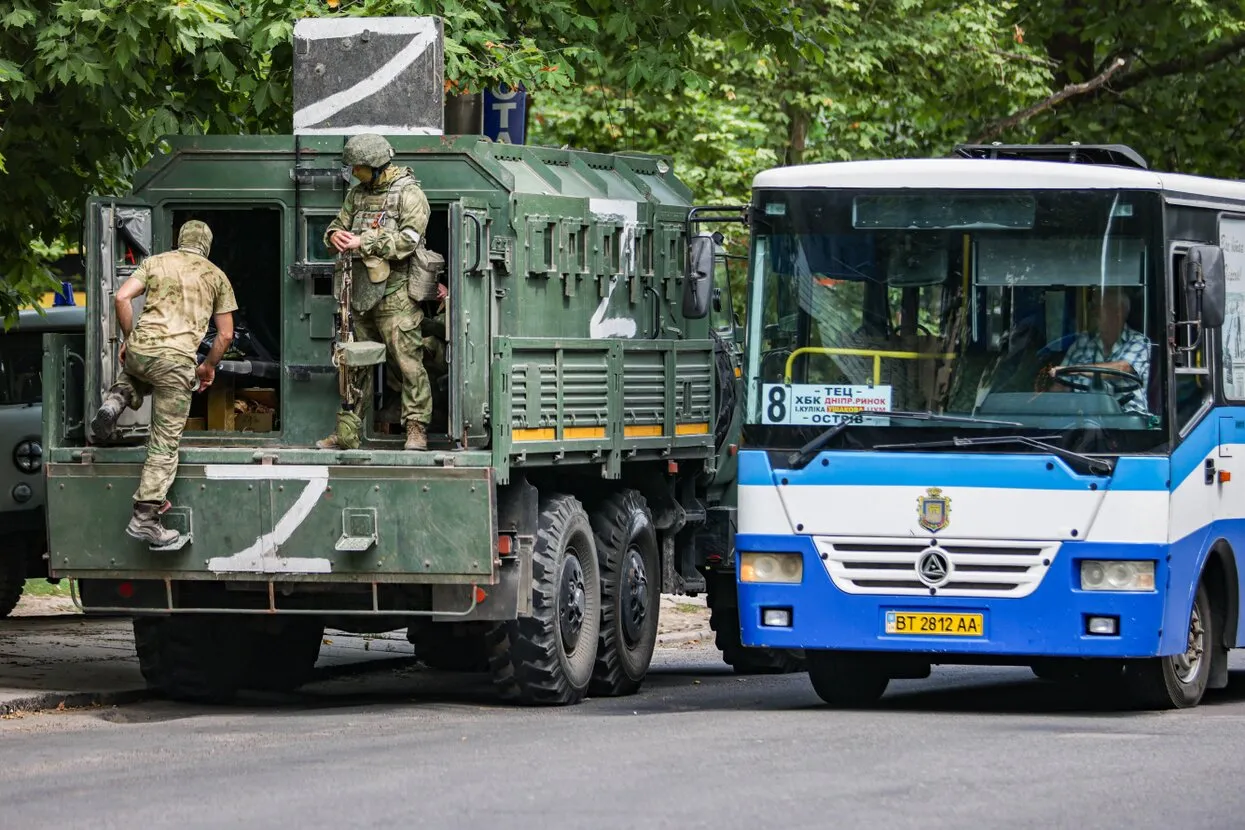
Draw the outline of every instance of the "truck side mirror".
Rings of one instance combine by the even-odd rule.
[[[1225,265],[1222,249],[1217,246],[1203,245],[1190,248],[1185,260],[1182,278],[1188,310],[1200,309],[1200,324],[1205,329],[1216,329],[1222,327],[1225,317],[1226,293]]]
[[[683,287],[682,310],[684,318],[693,319],[703,318],[709,312],[713,279],[714,259],[714,242],[711,234],[703,233],[691,238],[688,245],[687,267]]]

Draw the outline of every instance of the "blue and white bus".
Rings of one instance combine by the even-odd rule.
[[[1026,665],[1043,678],[1092,679],[1128,705],[1152,708],[1188,707],[1227,682],[1227,651],[1245,643],[1240,623],[1240,556],[1245,554],[1245,183],[1155,172],[1132,150],[1119,146],[1018,147],[964,145],[949,158],[838,163],[775,169],[757,175],[747,220],[752,234],[746,325],[744,438],[739,456],[739,514],[735,543],[742,642],[747,646],[805,650],[812,684],[821,698],[834,705],[868,705],[882,696],[890,679],[928,676],[931,664]]]

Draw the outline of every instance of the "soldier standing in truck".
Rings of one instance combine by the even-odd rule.
[[[205,223],[194,220],[186,222],[179,232],[177,249],[148,258],[115,294],[116,317],[124,338],[119,356],[124,370],[107,394],[91,425],[97,440],[105,440],[113,435],[118,418],[127,406],[137,410],[149,393],[152,397],[152,418],[145,461],[134,499],[133,514],[125,532],[156,547],[168,545],[180,538],[178,532],[164,527],[159,516],[177,472],[180,441],[190,409],[192,392],[208,388],[215,379],[215,370],[233,338],[232,312],[238,308],[233,289],[225,273],[208,260],[213,234]],[[207,357],[196,367],[196,353],[211,317],[218,332]],[[146,294],[144,309],[137,326],[133,325],[133,299]]]
[[[352,136],[343,149],[343,162],[360,182],[349,190],[339,213],[325,231],[324,243],[341,253],[351,252],[351,266],[360,277],[353,279],[356,338],[385,344],[389,364],[397,368],[401,376],[401,412],[406,431],[405,450],[421,450],[427,448],[427,428],[432,412],[431,388],[423,360],[422,309],[411,299],[410,282],[417,263],[413,256],[423,240],[430,213],[429,203],[409,168],[392,166],[394,151],[386,139],[371,133]],[[319,448],[332,449],[342,444],[336,432],[316,443]]]

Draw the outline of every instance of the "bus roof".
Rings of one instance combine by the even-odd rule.
[[[1161,191],[1178,201],[1203,199],[1245,202],[1245,182],[1160,172],[1120,166],[1023,160],[941,158],[937,159],[901,159],[822,163],[775,168],[756,174],[752,186],[757,189],[868,188],[972,189],[979,190],[1002,189],[1116,189]]]

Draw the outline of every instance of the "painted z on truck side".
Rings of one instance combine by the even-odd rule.
[[[406,629],[421,658],[448,667],[490,669],[503,694],[528,703],[572,703],[586,694],[626,694],[640,687],[654,646],[660,591],[704,591],[695,535],[731,481],[716,481],[721,441],[715,355],[705,299],[684,306],[689,193],[660,158],[491,144],[478,137],[392,136],[396,164],[412,168],[432,206],[426,245],[446,258],[445,375],[433,377],[434,412],[427,451],[405,451],[386,371],[378,366],[374,412],[359,450],[316,450],[314,441],[332,430],[340,397],[330,356],[336,327],[332,256],[320,240],[347,186],[339,162],[344,136],[176,138],[137,175],[130,195],[91,199],[86,214],[89,322],[85,342],[53,336],[45,360],[50,571],[74,581],[85,609],[134,612],[138,654],[150,683],[174,697],[223,698],[242,688],[293,688],[307,679],[325,626],[362,631]],[[90,415],[119,370],[112,294],[147,255],[171,248],[181,224],[204,219],[216,235],[211,257],[229,276],[239,303],[237,337],[208,393],[196,393],[164,524],[185,537],[177,550],[151,550],[122,532],[144,454],[149,410],[124,413],[115,441],[104,445],[88,434]],[[85,390],[66,386],[71,366],[86,365]]]

